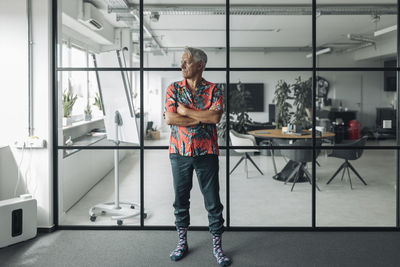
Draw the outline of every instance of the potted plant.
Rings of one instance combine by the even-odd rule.
[[[155,140],[159,140],[160,138],[160,131],[157,130],[157,127],[152,127],[150,134],[151,134],[151,139]]]
[[[293,124],[300,125],[304,129],[310,125],[311,119],[312,95],[312,77],[307,81],[302,81],[300,75],[296,80],[296,82],[292,85],[294,98],[294,104],[296,107],[296,112],[294,116]]]
[[[96,105],[101,112],[102,110],[102,105],[100,97],[98,93],[96,92],[95,98],[95,102],[93,104],[95,107]]]
[[[87,103],[87,105],[84,111],[85,117],[85,121],[90,121],[92,118],[92,112],[91,107],[89,103]]]
[[[71,119],[71,115],[73,107],[77,99],[77,95],[72,93],[71,90],[65,90],[63,93],[62,99],[63,103],[63,126],[68,126],[72,124]]]
[[[229,116],[230,124],[229,122],[230,128],[240,133],[246,133],[248,124],[253,123],[249,116],[247,112],[247,105],[245,99],[245,92],[242,83],[241,85],[240,81],[236,88],[232,90],[231,89],[229,93],[230,101],[230,112]],[[217,126],[218,130],[218,135],[221,139],[226,140],[226,119],[227,93],[226,86],[222,84],[217,85],[222,87],[220,88],[223,92],[223,100],[224,112],[221,118],[220,122]],[[223,144],[226,144],[223,140]]]
[[[287,101],[293,98],[289,95],[291,94],[290,84],[289,84],[282,80],[279,80],[277,86],[276,84],[273,102],[276,106],[275,119],[276,129],[278,129],[290,123],[291,118],[291,114],[290,110],[293,106]]]

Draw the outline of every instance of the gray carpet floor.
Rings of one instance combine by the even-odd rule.
[[[192,231],[188,234],[190,250],[188,256],[178,262],[171,262],[168,256],[171,249],[175,246],[176,236],[175,231],[69,231],[63,230],[48,234],[42,234],[31,240],[0,249],[0,266],[38,266],[42,267],[69,266],[180,266],[217,266],[211,252],[211,237],[209,233],[204,231]],[[279,267],[292,266],[353,266],[400,266],[400,232],[226,232],[223,237],[224,250],[233,260],[232,266],[275,266]]]

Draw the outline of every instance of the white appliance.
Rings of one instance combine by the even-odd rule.
[[[33,238],[37,235],[37,202],[34,198],[33,200],[31,195],[26,194],[19,197],[11,199],[0,201],[0,248]]]

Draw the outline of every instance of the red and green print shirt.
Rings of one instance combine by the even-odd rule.
[[[170,154],[179,154],[183,156],[199,156],[209,154],[214,154],[219,155],[217,130],[215,124],[208,124],[202,123],[194,126],[182,126],[170,125],[171,131],[169,151]],[[170,85],[167,90],[166,95],[165,112],[177,112],[178,102],[193,110],[208,110],[214,103],[217,107],[219,111],[223,109],[223,97],[221,89],[214,84],[203,79],[197,86],[194,95],[191,92],[186,82],[186,78],[183,81],[175,82]]]

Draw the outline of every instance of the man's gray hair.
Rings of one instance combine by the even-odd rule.
[[[184,53],[186,53],[191,57],[193,58],[194,62],[203,62],[203,72],[207,63],[207,57],[206,53],[202,50],[197,48],[189,47],[186,46],[184,49]]]

